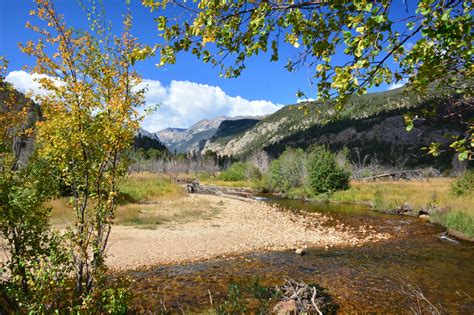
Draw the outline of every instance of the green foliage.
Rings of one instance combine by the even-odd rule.
[[[270,191],[282,193],[289,197],[308,197],[312,194],[317,194],[330,193],[339,190],[348,188],[349,183],[350,173],[344,170],[337,162],[336,157],[345,155],[346,150],[336,155],[323,147],[317,146],[310,148],[306,153],[301,149],[296,149],[288,148],[281,154],[279,158],[273,161],[269,169],[267,176],[268,187]]]
[[[32,259],[23,261],[27,271],[26,275],[29,293],[27,295],[17,287],[15,278],[7,284],[9,296],[15,299],[19,309],[33,313],[45,313],[62,312],[71,310],[71,297],[72,283],[70,279],[71,272],[73,272],[73,259],[69,252],[64,246],[64,237],[52,232],[48,239],[48,250]]]
[[[205,172],[200,172],[197,174],[197,178],[201,180],[208,180],[212,177],[213,177],[211,173],[209,172],[203,171]]]
[[[132,295],[128,288],[130,285],[128,279],[119,279],[118,283],[113,285],[109,285],[108,288],[102,291],[100,300],[104,306],[103,309],[103,313],[122,315],[128,314]]]
[[[160,149],[150,148],[146,150],[143,148],[138,148],[138,149],[131,153],[131,155],[132,159],[137,160],[141,159],[150,160],[155,160],[163,158],[168,158],[169,154],[168,150],[164,149]]]
[[[268,172],[268,183],[270,191],[279,192],[288,192],[293,188],[302,187],[306,185],[307,172],[306,169],[306,155],[302,149],[297,149],[287,148],[278,159],[274,160],[271,165]]]
[[[248,311],[246,306],[243,301],[242,291],[240,285],[235,283],[231,283],[228,288],[227,299],[216,307],[217,314],[227,314],[238,313],[243,314]]]
[[[251,163],[247,162],[236,162],[231,165],[228,169],[219,174],[218,179],[226,181],[240,181],[249,179],[250,180],[257,180],[261,178],[261,174],[257,167]]]
[[[453,212],[434,213],[435,221],[441,224],[453,232],[457,232],[474,240],[474,216],[468,213],[459,211],[451,211]]]
[[[199,0],[192,10],[187,10],[186,6],[178,5],[173,1],[166,0],[161,2],[143,1],[144,5],[154,10],[159,8],[163,14],[155,20],[164,43],[160,48],[160,66],[175,63],[179,52],[188,51],[204,62],[221,67],[221,75],[229,78],[238,77],[246,67],[246,59],[267,52],[271,61],[279,61],[286,45],[296,51],[284,66],[291,72],[303,66],[307,66],[317,86],[317,98],[328,100],[336,96],[334,104],[336,110],[340,111],[352,95],[363,95],[372,87],[406,80],[412,89],[425,94],[430,87],[449,87],[450,91],[465,95],[458,102],[470,104],[473,96],[472,84],[465,84],[473,76],[472,49],[473,3],[469,0],[454,1],[426,0],[417,1],[415,13],[407,12],[402,17],[393,14],[393,9],[401,4],[386,0],[374,2],[366,1],[308,1],[304,2],[228,1]],[[454,140],[454,145],[461,158],[472,158],[473,124],[468,122],[464,141]],[[177,11],[186,9],[186,13],[169,20],[167,9],[175,15]],[[335,58],[342,51],[348,58]],[[296,97],[301,97],[304,93],[298,92]],[[390,67],[391,62],[397,67]]]
[[[452,192],[457,195],[461,195],[465,194],[472,193],[474,192],[474,170],[469,170],[459,177],[454,181],[451,187]]]
[[[350,173],[339,166],[336,161],[336,155],[331,152],[328,149],[318,146],[311,149],[308,158],[308,168],[310,185],[314,193],[318,194],[337,191],[338,190],[345,190],[349,188]]]
[[[52,179],[54,174],[48,164],[34,154],[28,158],[28,164],[19,170],[13,171],[5,169],[0,174],[0,227],[2,235],[6,240],[7,260],[2,271],[8,275],[7,280],[2,285],[4,295],[13,311],[36,313],[52,313],[56,311],[65,311],[71,309],[71,294],[73,286],[70,276],[73,271],[73,261],[70,251],[65,246],[65,236],[59,234],[52,229],[49,224],[50,210],[42,206],[43,202],[49,197],[56,194],[58,187],[57,183]]]
[[[251,278],[250,280],[239,282],[230,283],[228,289],[227,295],[223,302],[220,303],[211,310],[218,314],[242,314],[250,312],[258,314],[267,314],[271,309],[272,304],[277,302],[281,295],[277,290],[263,286],[260,282],[258,278]]]

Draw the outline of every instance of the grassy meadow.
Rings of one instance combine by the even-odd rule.
[[[219,208],[202,200],[198,201],[190,198],[182,187],[177,184],[170,182],[168,177],[157,174],[141,173],[143,174],[133,174],[121,180],[118,185],[119,191],[118,205],[115,219],[115,223],[119,225],[131,225],[139,228],[154,229],[157,225],[166,224],[182,223],[198,219],[208,219],[218,214]],[[68,206],[68,198],[58,198],[45,203],[46,206],[52,209],[52,213],[51,218],[52,224],[60,226],[69,224],[73,218],[73,212],[70,206]]]
[[[405,181],[378,181],[374,182],[352,181],[348,190],[313,197],[314,200],[342,203],[363,203],[370,204],[374,209],[382,211],[391,211],[407,205],[413,210],[413,214],[417,214],[421,209],[429,212],[431,221],[441,224],[457,235],[467,238],[474,239],[474,193],[459,195],[454,194],[451,189],[454,179],[448,178],[434,178],[432,179]],[[119,204],[116,215],[115,223],[121,225],[132,225],[141,228],[152,229],[161,224],[171,224],[179,222],[186,222],[197,219],[207,219],[216,215],[220,209],[202,201],[198,203],[188,197],[183,187],[169,181],[168,177],[158,174],[143,173],[130,175],[119,182]],[[47,201],[46,206],[52,208],[52,223],[56,225],[65,225],[72,221],[73,212],[67,204],[67,197]],[[241,188],[259,189],[263,186],[259,180],[253,180],[224,181],[214,178],[201,179],[201,184]],[[288,196],[297,198],[299,194],[293,195]]]

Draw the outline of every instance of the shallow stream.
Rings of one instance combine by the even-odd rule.
[[[325,288],[339,306],[339,313],[355,312],[408,313],[410,301],[402,291],[403,283],[416,285],[434,305],[441,304],[449,313],[464,314],[474,314],[474,243],[465,242],[443,235],[443,227],[412,217],[379,213],[357,205],[309,203],[301,201],[280,199],[271,197],[264,202],[274,203],[299,211],[319,212],[329,214],[332,218],[328,224],[341,224],[356,228],[362,225],[371,225],[379,232],[388,232],[394,236],[389,240],[360,247],[342,248],[312,248],[303,256],[296,255],[293,251],[253,254],[186,265],[158,267],[150,270],[131,273],[134,279],[135,305],[141,305],[142,309],[157,312],[163,309],[193,311],[210,309],[210,294],[215,303],[226,294],[228,284],[234,281],[243,281],[257,277],[266,285],[280,285],[285,277],[317,284]]]

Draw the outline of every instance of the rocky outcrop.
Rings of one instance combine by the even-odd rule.
[[[225,123],[224,128],[231,126],[235,129],[241,132],[253,126],[252,121],[258,121],[260,117],[242,117],[244,116],[232,117],[221,116],[214,119],[208,119],[200,120],[188,129],[174,128],[166,128],[156,133],[160,139],[168,148],[171,152],[175,151],[179,153],[184,152],[193,152],[201,151],[203,147],[202,141],[204,144],[207,139],[212,138],[218,131],[222,134],[226,134],[229,130],[222,129],[219,131],[219,126],[223,123]],[[243,126],[240,127],[238,123],[230,124],[226,122],[235,122],[237,121],[242,121]]]

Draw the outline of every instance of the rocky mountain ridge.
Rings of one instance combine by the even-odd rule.
[[[155,133],[171,152],[176,152],[178,153],[196,151],[200,149],[200,144],[201,142],[213,137],[221,124],[225,121],[235,121],[247,119],[260,120],[263,116],[238,116],[234,117],[220,116],[213,119],[204,119],[197,122],[188,129],[180,128],[166,128]]]

